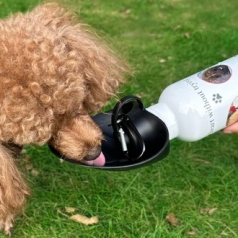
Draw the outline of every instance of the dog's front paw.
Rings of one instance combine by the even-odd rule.
[[[8,216],[5,221],[1,220],[0,223],[0,228],[2,232],[10,237],[12,235],[13,227],[13,220],[12,216]]]

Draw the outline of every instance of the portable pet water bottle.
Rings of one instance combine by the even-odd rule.
[[[99,168],[109,170],[126,170],[146,166],[165,158],[169,154],[170,142],[173,138],[178,138],[184,141],[197,141],[226,127],[238,121],[238,55],[217,64],[168,86],[161,94],[158,103],[147,108],[144,107],[140,98],[133,96],[126,96],[119,101],[112,110],[98,114],[92,118],[102,131],[105,139],[102,143],[102,151],[105,157],[106,161],[105,165]],[[83,164],[80,164],[85,167],[97,167]]]
[[[169,86],[162,92],[158,103],[146,109],[161,119],[166,125],[169,131],[169,138],[170,140],[176,137],[185,141],[197,141],[207,136],[224,128],[228,125],[232,124],[238,120],[238,113],[237,109],[238,105],[238,56],[235,56],[200,72],[188,77]]]

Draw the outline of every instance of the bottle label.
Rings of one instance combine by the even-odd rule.
[[[205,113],[208,115],[210,126],[210,134],[225,126],[233,124],[233,123],[238,122],[238,57],[236,56],[229,59],[195,74],[193,77],[189,77],[183,80],[196,92],[203,104],[203,108],[205,109]],[[227,105],[228,110],[224,111],[225,115],[222,116],[216,115],[219,108],[223,106],[225,100],[228,104],[228,99],[230,102],[228,106]],[[219,118],[224,118],[225,125],[223,123]],[[234,98],[231,100],[232,96]]]
[[[203,80],[210,83],[217,84],[221,84],[227,82],[232,76],[232,71],[230,67],[226,65],[222,64],[221,65],[217,65],[207,69],[198,73],[198,77]],[[238,121],[238,97],[236,97],[231,104],[230,107],[227,119],[227,125],[230,125]],[[217,103],[221,103],[222,99],[222,95],[221,97],[218,93],[213,95],[213,101],[215,101]]]
[[[213,133],[215,128],[215,120],[213,111],[213,107],[211,105],[211,100],[208,99],[207,95],[208,94],[203,91],[203,87],[200,86],[199,83],[194,81],[194,78],[189,77],[185,79],[185,82],[193,88],[193,89],[200,98],[203,104],[203,108],[205,109],[205,113],[208,115],[210,127],[210,131],[209,134]],[[213,99],[216,100],[220,100],[221,98],[221,96],[217,93],[218,94],[213,94]],[[200,74],[199,72],[198,74]]]
[[[219,63],[170,85],[164,90],[160,96],[158,104],[165,105],[173,115],[172,117],[165,109],[164,111],[162,107],[158,107],[161,112],[156,112],[165,123],[169,120],[168,127],[172,138],[176,137],[188,141],[196,141],[224,128],[228,125],[238,121],[238,56],[235,56]]]

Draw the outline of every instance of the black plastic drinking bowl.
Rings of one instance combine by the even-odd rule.
[[[149,165],[158,161],[166,157],[169,152],[169,136],[167,128],[163,121],[162,121],[157,117],[146,110],[139,98],[132,96],[127,96],[119,101],[113,110],[104,113],[100,113],[93,117],[94,122],[99,126],[103,133],[104,139],[102,142],[102,151],[105,157],[106,161],[105,165],[101,167],[79,163],[82,167],[94,168],[108,170],[129,170]],[[126,145],[128,151],[123,151],[122,146],[122,139],[119,132],[120,128],[122,128],[124,133]],[[60,154],[60,157],[71,162],[75,162],[74,160],[70,160]],[[59,156],[59,154],[51,147],[52,152]]]

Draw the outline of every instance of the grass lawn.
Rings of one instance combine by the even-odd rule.
[[[224,135],[221,131],[197,142],[187,143],[175,139],[171,141],[171,152],[167,158],[149,167],[123,172],[112,172],[81,168],[68,163],[62,163],[50,153],[47,147],[27,147],[25,157],[20,163],[33,191],[24,215],[17,217],[13,237],[26,238],[137,238],[176,238],[197,237],[201,238],[238,237],[238,135]],[[132,65],[135,74],[121,90],[123,95],[132,94],[140,95],[146,106],[156,103],[162,90],[168,85],[238,53],[238,36],[237,17],[238,1],[208,0],[191,1],[183,0],[62,0],[65,4],[78,13],[81,19],[93,27],[112,44],[115,49]],[[40,0],[0,0],[0,17],[4,17],[13,12],[26,10],[40,2]],[[77,208],[76,212],[88,216],[99,216],[98,225],[88,226],[82,225],[68,219],[65,207]],[[175,227],[166,220],[166,215],[174,213],[177,219]],[[31,164],[38,173],[33,173],[28,164]]]

